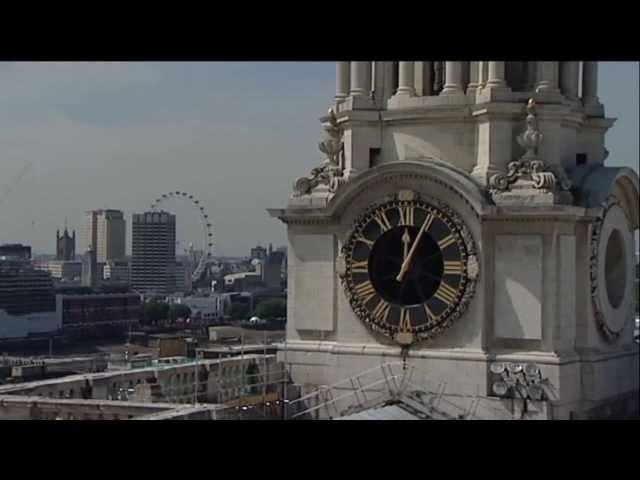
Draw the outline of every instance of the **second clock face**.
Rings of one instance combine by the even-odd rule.
[[[459,304],[468,282],[467,266],[468,254],[464,239],[459,227],[447,213],[431,204],[417,199],[409,200],[393,200],[371,208],[357,221],[355,229],[344,246],[345,266],[345,286],[352,305],[358,316],[376,330],[404,343],[411,343],[420,338],[424,338],[441,329]]]

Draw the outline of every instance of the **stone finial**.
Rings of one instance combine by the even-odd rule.
[[[343,130],[338,123],[335,112],[331,107],[328,112],[328,120],[324,127],[326,138],[318,144],[319,150],[326,155],[325,161],[319,166],[312,169],[309,176],[298,178],[294,183],[294,196],[300,196],[309,194],[320,185],[326,185],[330,192],[334,192],[344,183],[343,172],[343,152],[344,148],[343,135]]]
[[[543,139],[543,135],[538,128],[535,101],[532,97],[526,104],[526,129],[517,138],[518,144],[525,149],[525,153],[520,159],[510,162],[507,167],[507,172],[493,175],[490,179],[489,183],[492,193],[497,194],[511,190],[512,186],[517,183],[526,189],[553,191],[557,189],[568,191],[571,187],[571,183],[562,168],[551,170],[539,156],[539,148]]]
[[[527,112],[526,121],[527,126],[525,131],[517,137],[518,143],[527,150],[521,159],[533,160],[537,159],[538,152],[538,148],[542,141],[543,137],[542,133],[538,129],[535,109],[536,105],[533,98],[528,101],[526,108]]]

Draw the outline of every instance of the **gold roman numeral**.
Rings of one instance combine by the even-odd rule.
[[[368,273],[368,260],[364,260],[362,261],[356,261],[351,264],[351,272],[354,273]]]
[[[456,242],[456,238],[453,234],[449,234],[448,236],[442,239],[438,242],[438,246],[439,246],[441,250],[443,250],[453,243]]]
[[[367,246],[372,247],[374,243],[374,242],[364,237],[363,235],[359,234],[355,236],[355,241],[358,241],[366,244]]]
[[[435,218],[433,214],[429,213],[428,213],[424,223],[424,231],[426,234],[429,230],[432,223],[434,219]]]
[[[432,322],[436,320],[436,317],[430,309],[428,305],[424,303],[424,307],[427,319],[428,322]]]
[[[390,304],[384,300],[381,299],[372,312],[373,317],[380,322],[385,323],[386,324],[390,309]]]
[[[375,289],[370,281],[367,281],[355,286],[355,293],[360,297],[363,304],[367,303],[368,301],[376,295]]]
[[[462,275],[463,271],[463,263],[460,261],[444,261],[444,274],[457,275]]]
[[[400,315],[400,320],[399,327],[401,332],[411,332],[412,327],[411,324],[410,312],[409,309],[403,308],[401,308]]]
[[[407,226],[413,226],[415,222],[415,207],[412,205],[408,205],[404,206],[400,206],[398,207],[400,218],[399,224]]]
[[[390,223],[383,210],[382,210],[375,212],[373,217],[374,219],[379,225],[383,233],[392,228],[391,224]]]
[[[446,282],[442,281],[439,287],[434,296],[442,301],[448,305],[452,305],[455,301],[457,295],[457,291],[449,285]]]

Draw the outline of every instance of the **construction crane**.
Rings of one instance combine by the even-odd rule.
[[[34,164],[32,162],[28,162],[20,171],[16,177],[5,187],[0,195],[0,206],[6,200],[12,191],[15,187],[22,179]]]

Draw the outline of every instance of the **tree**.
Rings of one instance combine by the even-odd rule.
[[[286,300],[278,298],[274,298],[272,299],[268,299],[263,301],[258,304],[255,310],[256,315],[261,318],[266,319],[279,318],[286,317]]]
[[[172,321],[174,321],[179,318],[185,319],[191,316],[191,310],[188,306],[180,304],[174,304],[170,306],[169,312],[169,316]]]
[[[257,363],[252,363],[248,365],[245,374],[246,378],[249,389],[249,394],[254,395],[258,393],[258,385],[261,381],[259,377],[259,369]]]
[[[249,306],[244,303],[233,303],[231,309],[231,315],[232,319],[245,319],[249,314]]]
[[[169,315],[169,305],[165,303],[161,302],[150,302],[144,304],[142,314],[142,324],[149,325],[156,324],[160,321],[167,319]]]

